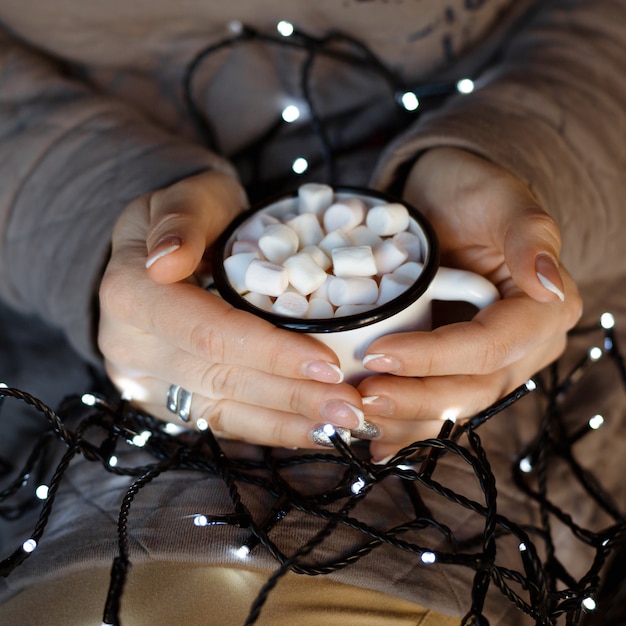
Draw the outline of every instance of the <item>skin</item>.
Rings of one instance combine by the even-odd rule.
[[[448,409],[460,417],[471,416],[529,378],[563,352],[567,332],[581,316],[581,302],[575,283],[558,261],[561,247],[559,229],[524,185],[499,167],[462,150],[444,148],[431,150],[419,159],[408,179],[405,196],[431,220],[440,239],[443,263],[481,273],[497,286],[503,299],[479,312],[472,321],[450,325],[431,332],[389,335],[373,342],[367,354],[379,356],[366,365],[374,373],[355,388],[339,380],[337,358],[330,349],[306,335],[277,329],[260,318],[238,310],[197,286],[200,275],[206,271],[205,254],[221,231],[245,205],[245,195],[236,181],[224,173],[205,173],[135,200],[122,214],[114,231],[112,254],[100,288],[101,314],[99,342],[111,380],[137,404],[165,421],[178,421],[164,406],[169,385],[175,383],[193,392],[192,419],[204,418],[217,434],[254,443],[290,447],[311,447],[311,430],[325,422],[349,428],[357,427],[359,413],[378,427],[382,435],[370,444],[373,459],[382,459],[417,439],[435,436]],[[538,269],[565,295],[564,302],[538,280]]]

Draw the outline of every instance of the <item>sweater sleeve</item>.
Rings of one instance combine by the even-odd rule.
[[[229,164],[201,147],[172,135],[153,125],[132,108],[97,94],[79,82],[68,79],[53,61],[23,46],[0,28],[0,298],[11,307],[26,314],[38,316],[65,332],[70,342],[81,355],[94,361],[97,357],[93,330],[94,316],[93,305],[101,271],[107,258],[114,222],[127,203],[144,193],[171,184],[177,180],[207,169],[219,169],[235,175]]]
[[[472,94],[452,98],[441,110],[424,116],[403,136],[398,138],[387,150],[374,177],[374,186],[401,189],[401,176],[421,152],[437,146],[451,146],[469,150],[505,167],[530,187],[545,210],[555,218],[563,234],[563,261],[580,285],[625,273],[626,257],[623,252],[623,238],[626,231],[625,185],[626,177],[626,10],[625,0],[554,0],[541,2],[522,27],[510,37],[499,60],[480,77]]]

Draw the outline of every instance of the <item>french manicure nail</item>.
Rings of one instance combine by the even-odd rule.
[[[351,429],[361,427],[364,422],[364,414],[362,410],[355,406],[342,400],[335,400],[326,401],[320,408],[320,416],[325,420],[331,423],[335,426]]]
[[[374,396],[367,396],[362,398],[362,403],[364,408],[364,412],[368,414],[374,414],[384,416],[393,414],[393,405],[390,399],[386,397],[376,395]]]
[[[330,438],[330,435],[335,431],[348,446],[351,442],[351,435],[350,430],[341,428],[335,428],[328,424],[324,424],[315,427],[310,434],[312,442],[315,444],[327,447],[335,447]]]
[[[146,269],[150,268],[156,261],[166,256],[179,249],[183,242],[177,237],[168,237],[159,242],[151,252],[148,257],[145,264]]]
[[[336,384],[341,383],[344,379],[344,374],[338,366],[332,363],[323,361],[310,361],[302,365],[302,374],[310,379],[322,382]]]
[[[538,280],[540,281],[544,288],[554,294],[563,302],[565,298],[563,281],[557,266],[552,258],[546,254],[541,254],[536,257],[535,266]]]
[[[363,358],[362,363],[365,368],[372,371],[383,373],[391,373],[399,371],[401,368],[401,364],[399,360],[394,357],[382,354],[368,354]]]
[[[362,426],[350,430],[352,435],[352,436],[358,439],[367,440],[372,440],[380,438],[382,434],[380,427],[373,423],[365,420]]]

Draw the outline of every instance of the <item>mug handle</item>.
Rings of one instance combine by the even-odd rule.
[[[452,301],[461,301],[470,303],[481,309],[491,304],[500,298],[499,292],[493,283],[482,276],[469,271],[444,267],[440,267],[428,290],[430,298],[435,300]]]

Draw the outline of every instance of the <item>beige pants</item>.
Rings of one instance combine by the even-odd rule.
[[[122,599],[121,624],[128,626],[242,626],[258,591],[267,580],[269,574],[239,569],[170,563],[149,563],[133,566]],[[259,626],[458,626],[461,620],[439,614],[391,596],[338,583],[323,577],[313,577],[290,574],[280,580],[270,595],[257,622]],[[0,607],[0,623],[9,626],[99,626],[102,622],[102,613],[109,583],[109,569],[97,569],[74,574],[30,588]]]

